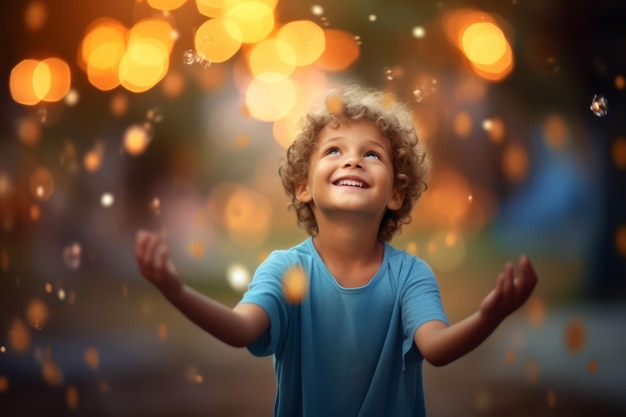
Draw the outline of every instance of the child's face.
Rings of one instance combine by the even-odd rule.
[[[396,191],[393,186],[394,180],[391,145],[388,139],[384,137],[375,125],[366,121],[345,121],[336,128],[326,127],[321,130],[317,142],[317,147],[311,156],[307,181],[297,185],[296,194],[299,201],[312,204],[316,217],[321,214],[347,211],[371,215],[380,219],[387,208],[394,210],[400,208],[403,198],[402,193]]]

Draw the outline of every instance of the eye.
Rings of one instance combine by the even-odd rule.
[[[340,154],[340,152],[339,148],[335,147],[332,147],[328,149],[324,152],[324,155],[336,155]]]
[[[380,157],[378,153],[373,151],[368,151],[365,155],[366,158],[380,159]]]

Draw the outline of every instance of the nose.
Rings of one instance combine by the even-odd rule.
[[[346,168],[354,167],[355,168],[362,168],[363,166],[361,159],[354,155],[347,155],[343,163],[343,167]]]

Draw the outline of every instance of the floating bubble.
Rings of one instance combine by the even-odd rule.
[[[283,276],[283,293],[288,303],[294,304],[298,304],[302,302],[308,293],[308,278],[305,269],[298,265],[294,265],[286,270]]]
[[[251,279],[251,275],[248,269],[242,265],[238,264],[233,264],[228,268],[227,273],[227,280],[229,284],[234,290],[242,292],[246,290]]]
[[[608,102],[606,98],[602,95],[596,94],[593,98],[590,106],[590,110],[598,117],[603,117],[607,115],[608,111]]]
[[[81,259],[81,255],[82,249],[79,243],[74,242],[63,249],[63,261],[66,267],[74,270],[80,268]]]
[[[191,49],[189,49],[183,52],[183,62],[187,65],[191,65],[195,63],[197,58],[197,54]]]

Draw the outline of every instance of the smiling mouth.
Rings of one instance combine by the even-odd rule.
[[[339,186],[344,186],[360,188],[369,188],[368,184],[365,183],[360,181],[344,179],[338,181],[334,183],[334,185]]]

